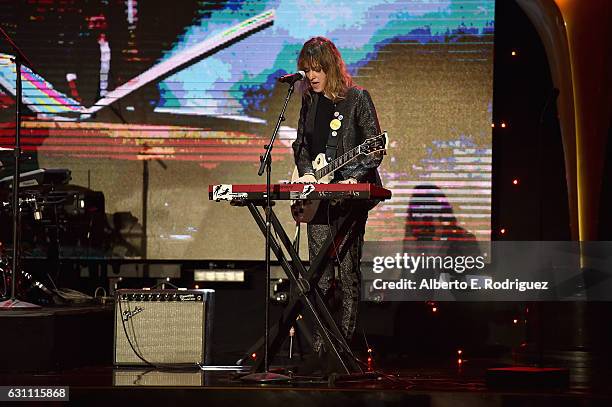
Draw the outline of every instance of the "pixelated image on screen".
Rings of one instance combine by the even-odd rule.
[[[29,1],[18,6],[0,6],[5,29],[12,35],[34,66],[22,70],[25,111],[22,126],[25,171],[37,168],[69,168],[75,189],[103,193],[102,217],[82,227],[84,238],[60,234],[62,256],[167,259],[263,259],[264,241],[247,210],[208,200],[208,184],[263,184],[266,178],[257,176],[260,155],[271,134],[288,86],[277,82],[279,76],[296,71],[296,59],[303,42],[314,36],[326,36],[336,43],[356,83],[370,90],[382,129],[388,131],[391,143],[380,170],[383,183],[394,195],[369,213],[366,241],[410,241],[425,230],[435,240],[491,240],[491,146],[494,0],[244,1],[183,1],[179,3],[159,0]],[[0,44],[0,146],[11,146],[14,140],[15,70],[10,46]],[[295,138],[300,99],[296,93],[290,103],[274,149],[272,181],[276,183],[288,180],[294,167],[291,143]],[[0,178],[10,175],[12,166],[10,153],[0,154]],[[279,202],[276,211],[289,229],[292,224],[288,202]],[[44,248],[25,242],[29,254],[44,253]],[[25,239],[45,231],[26,231]]]

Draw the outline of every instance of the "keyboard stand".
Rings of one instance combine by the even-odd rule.
[[[336,257],[334,242],[337,237],[343,236],[357,224],[357,210],[351,210],[348,215],[339,226],[337,232],[329,237],[322,246],[319,253],[312,263],[309,269],[305,268],[289,237],[275,213],[271,208],[270,213],[271,225],[280,241],[271,235],[270,244],[271,248],[290,281],[292,294],[289,301],[277,323],[270,328],[270,339],[268,353],[270,360],[276,356],[288,334],[290,328],[305,308],[307,312],[305,317],[310,317],[319,331],[330,353],[336,357],[340,365],[346,374],[357,373],[363,373],[362,369],[351,355],[349,346],[328,309],[318,286],[319,281],[326,267],[331,259]],[[265,219],[257,207],[261,206],[265,210],[266,201],[233,201],[232,206],[247,206],[250,212],[265,237],[266,231]],[[257,351],[263,346],[264,341],[263,336],[248,350],[238,364],[246,360],[255,352],[257,356],[252,372],[261,372],[264,364],[262,353]],[[337,255],[342,258],[355,239],[355,235],[349,236]],[[281,248],[281,244],[291,258],[287,259]]]

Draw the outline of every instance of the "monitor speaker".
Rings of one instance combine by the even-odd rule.
[[[211,364],[212,320],[214,306],[214,290],[143,290],[123,289],[117,291],[115,297],[114,364],[118,366],[161,365],[202,365]]]

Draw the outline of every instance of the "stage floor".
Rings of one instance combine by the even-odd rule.
[[[0,329],[2,340],[0,352],[0,386],[68,386],[70,401],[80,405],[94,406],[115,403],[119,405],[188,405],[297,406],[435,406],[439,407],[462,406],[581,406],[612,406],[612,372],[609,352],[594,354],[581,350],[542,354],[526,348],[489,357],[475,357],[476,348],[464,353],[460,364],[456,355],[440,350],[415,350],[409,354],[388,354],[374,359],[373,372],[366,377],[333,376],[327,379],[295,376],[290,383],[261,385],[245,383],[237,379],[235,371],[207,367],[205,371],[158,371],[145,368],[115,368],[111,366],[113,337],[113,307],[103,306],[58,307],[32,311],[11,310],[0,313]],[[534,369],[534,360],[544,360],[543,366],[562,369],[557,371]],[[508,371],[492,373],[491,368],[508,368]],[[218,349],[227,336],[220,336],[217,341]],[[242,338],[242,342],[249,344],[252,340]],[[236,361],[238,355],[226,359]],[[223,352],[217,351],[217,361]]]
[[[123,405],[141,405],[148,402],[157,405],[248,405],[335,406],[457,406],[612,406],[612,389],[608,385],[610,376],[602,375],[595,377],[587,372],[583,375],[573,373],[568,387],[518,385],[502,388],[487,383],[487,368],[500,365],[490,360],[467,360],[460,366],[453,363],[433,363],[415,362],[403,367],[384,367],[365,378],[336,377],[334,384],[328,379],[295,376],[291,383],[258,385],[246,384],[236,379],[236,373],[225,370],[187,371],[162,371],[139,368],[130,369],[107,366],[90,367],[43,373],[5,373],[0,375],[0,386],[69,386],[70,402],[93,406],[119,402]]]

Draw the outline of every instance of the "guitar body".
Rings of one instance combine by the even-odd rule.
[[[345,153],[328,164],[324,153],[318,154],[313,162],[314,176],[318,183],[322,183],[329,184],[334,177],[335,171],[355,159],[359,157],[379,152],[385,155],[388,144],[388,137],[386,131],[375,137],[368,138],[360,145]],[[308,223],[312,221],[318,209],[320,200],[297,200],[291,202],[291,209],[293,217],[297,223]],[[297,167],[293,170],[292,182],[295,182],[299,177],[299,173]]]
[[[308,223],[312,221],[319,207],[320,201],[318,200],[296,200],[291,202],[291,210],[294,220],[299,223]],[[320,153],[313,162],[313,169],[316,171],[324,167],[328,164],[324,153]],[[322,183],[329,184],[333,178],[333,173],[329,173],[318,181],[318,183]],[[299,177],[299,173],[297,167],[295,167],[292,175],[291,182],[295,182]]]

